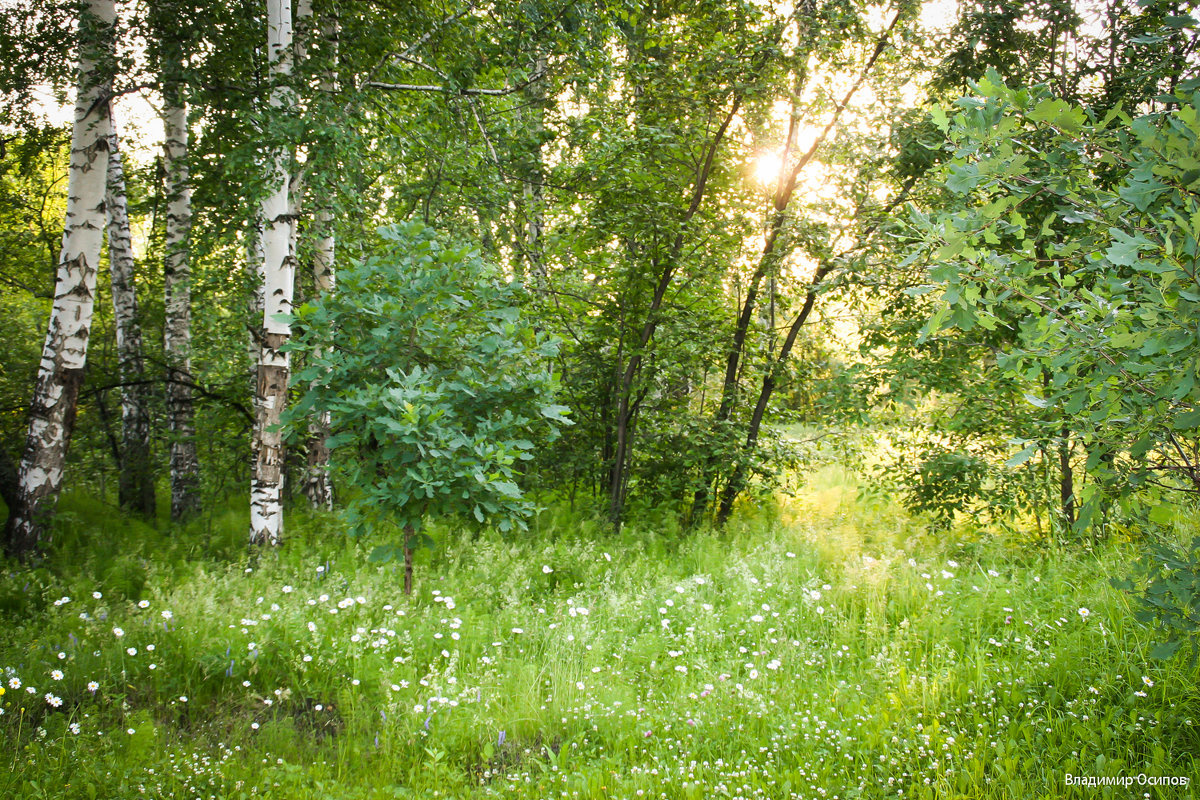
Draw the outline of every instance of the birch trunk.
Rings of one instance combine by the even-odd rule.
[[[290,360],[289,353],[279,351],[290,337],[290,324],[276,318],[292,311],[295,263],[292,247],[295,222],[289,198],[290,177],[287,171],[285,150],[277,149],[272,155],[269,181],[274,187],[262,202],[260,213],[263,225],[264,281],[263,339],[258,361],[255,404],[256,415],[252,445],[251,514],[250,542],[277,545],[282,540],[283,527],[282,499],[283,465],[282,435],[279,426],[286,401]],[[275,86],[270,101],[273,111],[280,112],[290,104],[293,97],[286,84],[292,68],[292,21],[290,1],[268,0],[268,54]]]
[[[189,240],[191,225],[191,189],[189,185],[187,108],[181,85],[174,77],[183,68],[180,62],[164,66],[164,158],[166,178],[166,221],[164,275],[165,306],[164,349],[167,368],[167,408],[170,451],[171,518],[176,521],[184,520],[199,510],[199,465],[195,438],[194,409],[192,386],[190,313],[191,309],[191,278],[189,258]]]
[[[83,381],[104,228],[110,123],[108,96],[111,88],[112,50],[116,10],[113,0],[87,0],[79,26],[79,78],[74,115],[65,222],[54,295],[41,361],[29,412],[29,426],[14,499],[5,528],[5,548],[10,555],[25,557],[39,550],[48,537],[48,526],[62,481],[65,459],[74,423],[79,390]]]
[[[332,510],[333,498],[329,471],[330,451],[326,443],[330,435],[330,414],[326,411],[321,411],[314,416],[309,426],[308,466],[304,491],[313,508]],[[314,277],[315,291],[318,296],[334,291],[336,285],[335,262],[335,238],[333,230],[333,215],[327,211],[320,211],[315,217],[321,233],[316,242],[314,257]],[[320,356],[319,352],[313,355]]]
[[[148,392],[145,377],[141,331],[134,274],[135,266],[127,204],[126,183],[116,130],[109,135],[107,188],[108,238],[111,287],[121,388],[122,436],[119,469],[119,504],[149,519],[155,516],[156,504],[154,478],[152,470]]]
[[[309,424],[308,463],[304,491],[312,507],[331,510],[333,499],[329,468],[330,452],[326,442],[330,435],[330,417],[328,412],[318,412]],[[313,266],[315,293],[319,296],[334,291],[336,283],[335,263],[336,245],[333,214],[328,210],[328,197],[319,204],[315,219],[318,237],[315,243]],[[323,94],[331,96],[337,89],[337,27],[334,19],[327,19],[323,27],[323,34],[330,48],[329,56],[331,68],[323,74],[320,87]]]

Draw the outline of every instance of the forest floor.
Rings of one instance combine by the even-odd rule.
[[[1133,601],[1108,583],[1129,573],[1136,546],[1115,540],[1095,549],[1007,542],[980,532],[929,533],[886,499],[859,492],[852,474],[826,466],[778,508],[745,511],[725,532],[682,533],[636,524],[615,537],[565,511],[545,512],[528,536],[436,531],[440,546],[418,558],[415,594],[405,598],[397,565],[368,563],[370,547],[341,535],[334,517],[296,518],[286,547],[249,560],[240,545],[245,516],[229,511],[173,534],[128,521],[95,502],[66,497],[55,555],[38,568],[8,568],[0,578],[1,737],[0,798],[656,798],[1195,797],[1200,736],[1200,672],[1182,656],[1165,663],[1147,658],[1155,634],[1133,620]]]

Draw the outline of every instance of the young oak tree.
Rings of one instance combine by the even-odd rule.
[[[1050,96],[1043,87],[1012,89],[994,73],[978,84],[979,96],[962,99],[955,117],[939,121],[957,152],[946,168],[947,185],[962,198],[960,208],[918,219],[932,257],[930,276],[942,299],[926,331],[1008,328],[1011,344],[997,356],[997,366],[1010,380],[1024,385],[1026,403],[1043,411],[1042,425],[1053,431],[1072,428],[1086,457],[1083,466],[1090,481],[1078,489],[1076,531],[1097,523],[1106,498],[1154,497],[1161,489],[1200,494],[1200,392],[1197,381],[1200,275],[1197,271],[1200,212],[1195,193],[1200,122],[1194,93],[1200,81],[1184,80],[1175,99],[1178,109],[1131,118],[1118,110],[1101,115]],[[1008,462],[1016,467],[1039,451],[1037,431],[1029,432],[1028,445]]]
[[[304,350],[309,364],[295,375],[294,383],[308,392],[285,416],[285,421],[302,428],[313,413],[329,414],[332,469],[344,480],[352,532],[359,533],[393,524],[402,531],[399,541],[375,548],[374,560],[404,559],[406,593],[411,593],[413,549],[429,539],[421,531],[430,516],[463,515],[481,523],[494,518],[501,532],[523,526],[535,508],[520,486],[519,464],[531,459],[538,438],[554,439],[560,426],[570,423],[554,400],[556,385],[550,366],[558,344],[520,314],[526,291],[468,248],[446,245],[421,222],[379,229],[383,244],[376,255],[340,271],[338,291],[319,296],[295,311],[295,337],[286,350]]]

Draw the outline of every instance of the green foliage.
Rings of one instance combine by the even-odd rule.
[[[1168,660],[1185,646],[1190,655],[1190,663],[1194,665],[1200,656],[1200,537],[1195,537],[1189,544],[1177,545],[1169,540],[1155,542],[1137,561],[1138,574],[1135,579],[1114,581],[1115,586],[1135,595],[1142,605],[1136,615],[1139,621],[1153,625],[1165,638],[1149,654],[1155,659]],[[1169,511],[1169,507],[1161,506],[1163,510]]]
[[[1103,109],[1139,107],[1171,91],[1185,69],[1189,53],[1195,48],[1195,20],[1187,14],[1188,8],[1167,0],[1143,0],[1129,4],[1048,0],[967,0],[959,5],[959,18],[932,83],[936,92],[958,95],[991,71],[1009,83],[1045,83],[1058,98]]]
[[[917,219],[934,263],[929,273],[942,301],[925,329],[927,337],[951,328],[985,338],[1000,332],[1007,341],[998,349],[997,366],[1006,379],[1022,387],[1026,406],[1036,409],[1040,435],[1031,430],[1026,442],[1070,429],[1083,442],[1087,470],[1096,480],[1080,492],[1079,529],[1095,522],[1104,497],[1163,488],[1200,489],[1196,458],[1200,395],[1196,380],[1200,343],[1200,285],[1197,281],[1197,242],[1200,237],[1200,211],[1195,194],[1199,124],[1194,97],[1180,96],[1178,109],[1131,118],[1115,111],[1102,116],[1051,97],[1042,89],[1010,89],[993,76],[978,85],[979,96],[959,100],[956,116],[942,124],[955,155],[944,170],[948,188],[960,197],[957,211]]]
[[[534,508],[518,484],[521,463],[531,460],[536,440],[553,439],[566,420],[564,407],[554,403],[555,384],[550,365],[558,344],[536,330],[520,313],[525,291],[468,248],[448,245],[422,224],[416,223],[380,229],[380,252],[340,272],[338,290],[302,306],[295,314],[296,334],[291,348],[308,354],[308,365],[296,374],[295,383],[309,389],[286,417],[292,425],[320,412],[330,415],[335,468],[350,489],[348,503],[356,532],[389,519],[406,529],[419,530],[427,517],[459,514],[482,522],[495,517],[502,532],[523,526]]]
[[[49,127],[25,131],[23,135],[0,138],[0,279],[6,288],[0,293],[0,343],[6,355],[0,367],[0,445],[15,461],[21,452],[27,422],[25,413],[41,352],[62,233],[62,220],[66,203],[65,175],[69,149],[69,132]]]
[[[911,511],[917,513],[928,513],[936,526],[943,529],[948,528],[954,520],[955,512],[967,512],[981,491],[988,472],[987,462],[974,455],[957,452],[935,451],[926,451],[915,469],[914,480],[910,481],[904,496],[904,505]]]

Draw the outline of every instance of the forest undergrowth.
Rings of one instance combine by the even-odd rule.
[[[418,553],[414,595],[402,595],[400,567],[369,563],[370,544],[343,536],[336,516],[294,516],[286,547],[246,554],[244,509],[217,512],[184,533],[129,522],[111,507],[77,495],[64,498],[52,555],[38,567],[7,567],[0,579],[0,733],[6,744],[0,767],[0,796],[11,798],[525,798],[1191,797],[1200,746],[1200,674],[1183,655],[1165,663],[1148,658],[1155,633],[1133,620],[1133,600],[1109,583],[1128,574],[1138,543],[1115,540],[1091,548],[1002,539],[966,524],[936,535],[838,465],[818,470],[795,497],[742,511],[724,531],[681,532],[666,524],[629,524],[618,537],[563,507],[544,511],[526,535],[436,529],[437,549]]]

